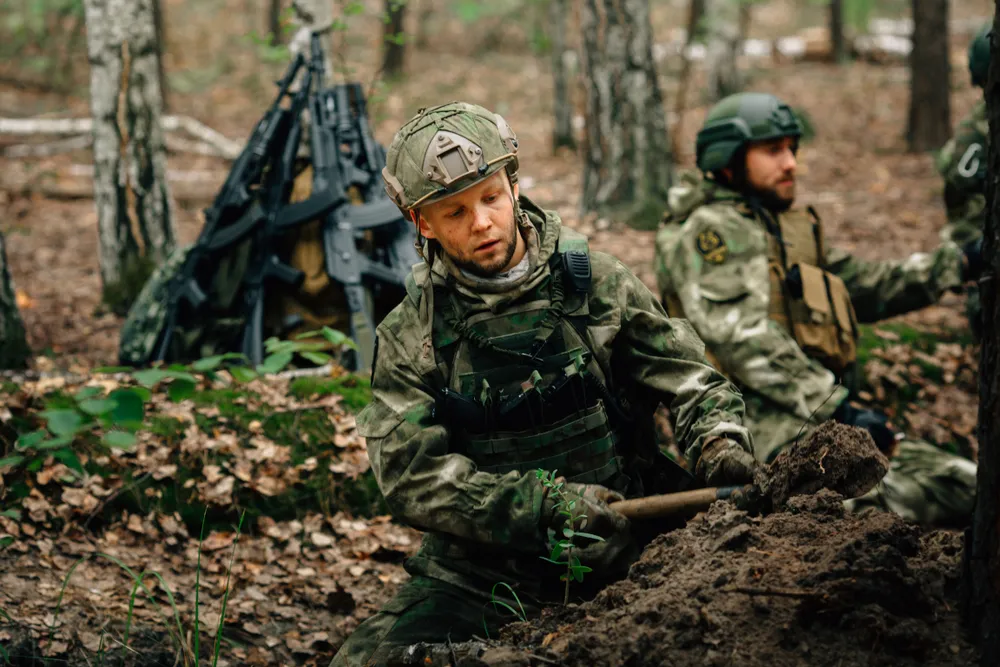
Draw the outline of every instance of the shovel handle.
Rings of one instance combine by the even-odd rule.
[[[705,510],[715,501],[729,498],[733,492],[747,488],[742,486],[730,486],[728,487],[711,487],[681,492],[643,497],[610,503],[610,508],[630,519],[641,519],[665,517],[680,514],[694,513]]]

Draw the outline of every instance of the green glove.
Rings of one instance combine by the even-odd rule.
[[[759,465],[752,453],[745,450],[739,443],[723,438],[717,438],[708,442],[703,448],[695,468],[696,477],[708,486],[728,486],[748,484],[754,482],[754,473]]]

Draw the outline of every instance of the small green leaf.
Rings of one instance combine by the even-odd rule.
[[[26,469],[29,472],[34,473],[39,471],[44,463],[45,458],[40,456],[34,458],[27,464]]]
[[[14,542],[15,538],[12,536],[6,536],[0,539],[0,550],[4,549]]]
[[[323,365],[331,362],[333,360],[329,355],[315,352],[304,351],[299,354],[309,361],[318,365]]]
[[[21,516],[21,511],[17,509],[7,509],[9,510],[0,511],[0,516],[16,520],[20,520]]]
[[[93,369],[94,373],[108,374],[123,373],[131,372],[135,370],[133,367],[125,366],[106,366]]]
[[[84,387],[74,395],[74,398],[78,403],[90,399],[103,393],[103,389],[99,387]]]
[[[72,443],[75,434],[64,434],[44,441],[35,446],[36,451],[41,451],[61,448]]]
[[[563,535],[568,538],[572,538],[575,534],[574,530],[570,528],[563,528]]]
[[[126,388],[112,392],[109,398],[115,401],[116,405],[110,416],[112,423],[127,428],[138,428],[142,424],[145,413],[144,401],[141,392],[149,390],[137,388]]]
[[[84,472],[83,467],[76,453],[69,449],[60,449],[60,450],[53,452],[53,457],[61,462],[71,469],[79,473]]]
[[[293,353],[289,351],[272,354],[265,358],[263,363],[257,366],[257,371],[262,374],[275,374],[279,372],[292,361]]]
[[[231,352],[227,353],[203,358],[196,361],[191,364],[191,368],[196,371],[206,371],[216,369],[223,361],[230,360],[236,360],[247,361],[246,355],[239,353],[235,353]]]
[[[156,369],[146,369],[146,370],[135,372],[133,375],[137,382],[148,387],[153,387],[159,382],[171,376],[166,370]]]
[[[242,366],[236,366],[229,369],[229,371],[236,381],[242,383],[247,383],[258,377],[257,372],[250,368]]]
[[[6,467],[8,466],[13,467],[17,466],[25,460],[25,457],[21,455],[12,455],[0,459],[0,468]]]
[[[102,436],[102,441],[111,448],[127,449],[131,448],[136,442],[136,436],[132,433],[120,431],[110,431]]]
[[[564,547],[562,543],[558,543],[554,545],[550,554],[550,559],[554,560],[558,560],[560,555],[564,552]]]
[[[363,13],[365,8],[364,3],[356,1],[352,1],[347,4],[344,9],[344,13],[346,16],[359,15]]]
[[[552,558],[545,557],[543,556],[539,559],[555,564],[560,566],[565,565],[565,562],[551,559]]]
[[[73,434],[79,429],[83,422],[81,415],[75,410],[46,410],[39,414],[47,420],[47,427],[53,434],[60,435]]]
[[[582,537],[590,539],[601,542],[605,541],[604,538],[595,534],[584,532],[578,531],[574,534],[578,537]]]
[[[175,402],[180,402],[192,396],[195,391],[195,383],[184,380],[174,380],[168,387],[168,395],[171,400]]]
[[[30,449],[34,447],[46,437],[47,433],[45,429],[41,429],[25,434],[19,437],[15,444],[15,448],[20,451],[21,450]]]
[[[117,405],[116,401],[110,399],[90,399],[81,401],[78,406],[80,410],[89,415],[96,416],[105,414],[113,411]]]

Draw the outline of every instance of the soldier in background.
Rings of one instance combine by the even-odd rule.
[[[722,100],[710,111],[697,138],[697,164],[702,175],[691,174],[669,192],[669,208],[656,240],[656,272],[665,307],[671,316],[687,318],[704,341],[709,359],[742,390],[758,459],[765,461],[827,419],[868,429],[880,449],[894,455],[890,471],[876,489],[863,499],[850,501],[855,508],[881,505],[913,521],[932,523],[963,522],[971,515],[975,486],[975,464],[923,442],[896,439],[883,414],[853,406],[848,400],[855,381],[858,322],[873,322],[930,305],[948,290],[956,290],[979,274],[983,262],[975,244],[965,250],[949,240],[932,254],[918,253],[900,261],[864,261],[826,245],[821,222],[813,208],[795,209],[796,155],[801,128],[791,109],[771,94],[741,93]]]
[[[518,140],[502,117],[474,104],[451,103],[421,111],[398,131],[390,147],[383,175],[389,195],[420,230],[424,262],[415,266],[407,285],[408,297],[380,323],[372,383],[373,401],[357,418],[378,484],[396,520],[426,532],[420,552],[405,565],[412,577],[380,612],[363,623],[339,650],[331,665],[383,664],[392,648],[423,642],[463,641],[512,619],[498,614],[497,599],[532,616],[544,604],[563,600],[563,566],[546,563],[548,538],[565,527],[558,494],[538,480],[536,469],[555,471],[566,478],[565,494],[586,517],[584,530],[603,539],[583,542],[578,554],[583,565],[593,569],[573,591],[593,591],[625,574],[642,547],[638,528],[608,506],[614,500],[680,490],[654,436],[653,413],[661,402],[670,407],[677,439],[699,483],[713,486],[750,482],[756,465],[738,391],[704,359],[704,346],[686,321],[668,318],[654,294],[614,256],[588,250],[586,238],[562,225],[559,217],[518,194]],[[500,583],[517,591],[514,601]]]
[[[969,114],[960,123],[955,134],[937,154],[936,166],[944,181],[944,201],[949,222],[941,231],[942,239],[964,244],[981,238],[986,214],[985,190],[988,156],[988,125],[985,99],[980,98]],[[968,64],[972,86],[985,88],[989,66],[992,23],[982,26],[968,47]],[[979,339],[981,308],[978,289],[968,292],[967,315],[973,332]]]

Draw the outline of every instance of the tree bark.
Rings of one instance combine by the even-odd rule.
[[[670,183],[671,160],[662,98],[652,57],[652,32],[649,20],[649,0],[584,0],[581,21],[587,77],[586,142],[581,209],[583,213],[619,210],[632,225],[653,227],[660,218]]]
[[[707,102],[712,103],[741,90],[743,85],[742,77],[737,65],[737,58],[740,47],[741,3],[734,0],[706,0],[705,6],[706,60],[708,72],[706,87]]]
[[[996,280],[1000,273],[1000,181],[994,176],[1000,173],[1000,69],[995,65],[990,68],[985,94],[988,111],[990,139],[988,151],[989,164],[986,195],[987,201],[983,251],[986,267],[980,286],[984,337],[981,346],[980,367],[979,448],[976,503],[971,530],[966,532],[965,551],[965,614],[967,624],[980,649],[982,667],[1000,665],[1000,327],[1000,283]],[[995,29],[1000,26],[1000,3],[994,22]],[[998,56],[995,50],[991,56],[995,64]]]
[[[0,369],[13,369],[25,367],[30,351],[26,341],[25,329],[17,306],[13,282],[8,269],[4,239],[0,232]]]
[[[405,0],[386,0],[386,12],[388,19],[384,26],[384,32],[383,47],[384,51],[383,66],[383,72],[386,77],[397,77],[403,73],[405,60],[405,41],[399,38],[404,34]]]
[[[566,147],[576,150],[576,141],[572,126],[573,106],[571,102],[567,56],[572,54],[567,48],[567,0],[549,0],[549,29],[551,37],[551,50],[553,74],[553,98],[554,114],[553,151]]]
[[[912,0],[912,10],[914,26],[910,59],[911,81],[911,93],[907,136],[910,152],[921,152],[940,148],[948,139],[951,132],[950,105],[950,77],[948,25],[948,0]]]
[[[91,107],[95,174],[94,193],[98,216],[100,269],[105,298],[116,312],[123,312],[138,293],[149,267],[161,261],[174,249],[176,236],[165,175],[166,168],[164,142],[160,121],[162,100],[158,82],[156,36],[152,0],[85,0],[88,52],[91,68]],[[134,202],[135,225],[143,241],[144,258],[132,227],[130,200]]]
[[[165,24],[163,16],[163,0],[153,0],[153,12],[155,31],[155,41],[157,52],[157,74],[161,97],[162,102],[161,107],[161,111],[166,112],[169,107],[167,82],[165,72],[165,55],[167,48],[167,39]]]
[[[843,0],[830,0],[829,9],[829,27],[831,47],[831,54],[834,61],[838,63],[843,62],[846,58],[846,49],[844,33],[843,16]]]
[[[281,0],[270,0],[269,4],[268,19],[268,29],[273,45],[281,45],[283,37],[281,29],[280,17],[281,13]]]

